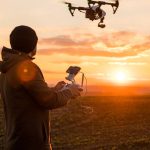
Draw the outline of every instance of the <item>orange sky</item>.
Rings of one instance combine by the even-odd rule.
[[[122,72],[127,75],[126,79],[127,83],[131,83],[136,82],[140,80],[141,82],[149,80],[150,71],[149,70],[149,53],[150,45],[149,41],[150,37],[145,35],[141,35],[137,33],[133,32],[125,31],[115,31],[113,32],[106,33],[99,35],[95,35],[86,33],[78,35],[74,34],[68,34],[53,37],[49,38],[44,38],[39,41],[39,45],[38,58],[36,62],[39,63],[44,70],[47,76],[49,76],[48,80],[51,80],[52,76],[59,78],[58,79],[64,76],[64,72],[69,65],[76,65],[81,66],[83,70],[86,74],[90,84],[96,84],[96,83],[100,84],[102,80],[111,81],[115,80],[115,73]],[[49,66],[53,66],[51,70]]]
[[[41,0],[23,1],[15,0],[11,1],[7,0],[2,2],[0,8],[1,12],[0,21],[1,19],[0,34],[0,48],[4,45],[9,47],[9,34],[15,26],[23,24],[31,26],[36,30],[39,37],[38,52],[35,62],[40,66],[44,74],[46,81],[50,84],[54,84],[60,80],[64,80],[66,75],[65,70],[71,65],[75,65],[80,66],[87,77],[89,85],[100,85],[105,83],[109,84],[124,85],[139,84],[143,83],[146,85],[150,83],[150,41],[150,28],[149,11],[150,1],[147,0],[142,2],[135,0],[120,0],[120,7],[116,15],[112,15],[112,8],[107,6],[102,8],[107,11],[106,21],[106,29],[101,29],[97,27],[97,22],[92,22],[84,18],[84,14],[76,13],[76,17],[72,18],[67,9],[59,0],[46,0],[42,3]],[[77,5],[86,5],[86,1],[69,0]],[[123,74],[123,79],[117,79],[119,74]]]

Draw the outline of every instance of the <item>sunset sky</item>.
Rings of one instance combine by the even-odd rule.
[[[65,70],[71,65],[75,65],[80,66],[87,77],[89,85],[100,85],[103,83],[127,84],[126,85],[132,84],[145,83],[145,84],[150,83],[150,18],[149,20],[150,12],[150,1],[148,0],[140,1],[142,0],[120,0],[120,7],[115,15],[112,14],[112,9],[109,5],[103,7],[107,14],[105,21],[106,25],[106,29],[101,29],[97,27],[98,21],[93,22],[84,18],[84,14],[77,12],[76,13],[75,17],[71,17],[66,6],[62,4],[60,0],[7,0],[2,0],[0,7],[0,47],[5,46],[10,47],[9,42],[9,34],[14,27],[20,25],[27,25],[32,27],[36,30],[39,37],[38,52],[35,62],[39,65],[43,72],[46,80],[50,84],[54,84],[60,80],[64,80],[66,75]],[[72,2],[77,6],[87,6],[86,0],[68,0],[68,2]]]

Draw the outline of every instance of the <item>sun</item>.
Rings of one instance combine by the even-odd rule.
[[[120,81],[124,81],[126,78],[125,73],[121,72],[117,72],[116,75],[116,80]]]
[[[127,73],[122,71],[119,71],[114,74],[114,78],[115,82],[120,83],[126,83],[128,80]]]

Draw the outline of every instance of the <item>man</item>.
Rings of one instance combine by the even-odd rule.
[[[0,90],[1,94],[4,104],[4,108],[6,120],[6,139],[5,150],[50,150],[49,121],[49,110],[61,107],[67,104],[68,100],[80,96],[79,89],[74,85],[68,87],[63,90],[61,90],[64,85],[64,82],[59,82],[54,88],[49,88],[44,79],[41,71],[37,65],[32,62],[33,57],[36,53],[36,47],[38,39],[37,35],[33,29],[27,26],[19,26],[14,29],[10,35],[10,39],[11,49],[5,48],[5,46],[2,50],[2,62],[0,62],[0,73],[1,71],[0,80]]]

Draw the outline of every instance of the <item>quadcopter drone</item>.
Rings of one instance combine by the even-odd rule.
[[[106,14],[106,12],[102,9],[101,8],[102,5],[108,5],[112,6],[113,12],[113,14],[115,14],[119,6],[119,0],[117,0],[113,3],[112,1],[112,3],[101,1],[86,0],[88,1],[88,7],[76,7],[72,6],[72,4],[67,2],[63,2],[68,5],[69,10],[72,16],[74,16],[75,10],[77,10],[81,12],[85,13],[85,18],[87,18],[92,21],[100,19],[100,22],[98,23],[98,27],[103,28],[105,28],[106,24],[105,26],[104,21]]]

